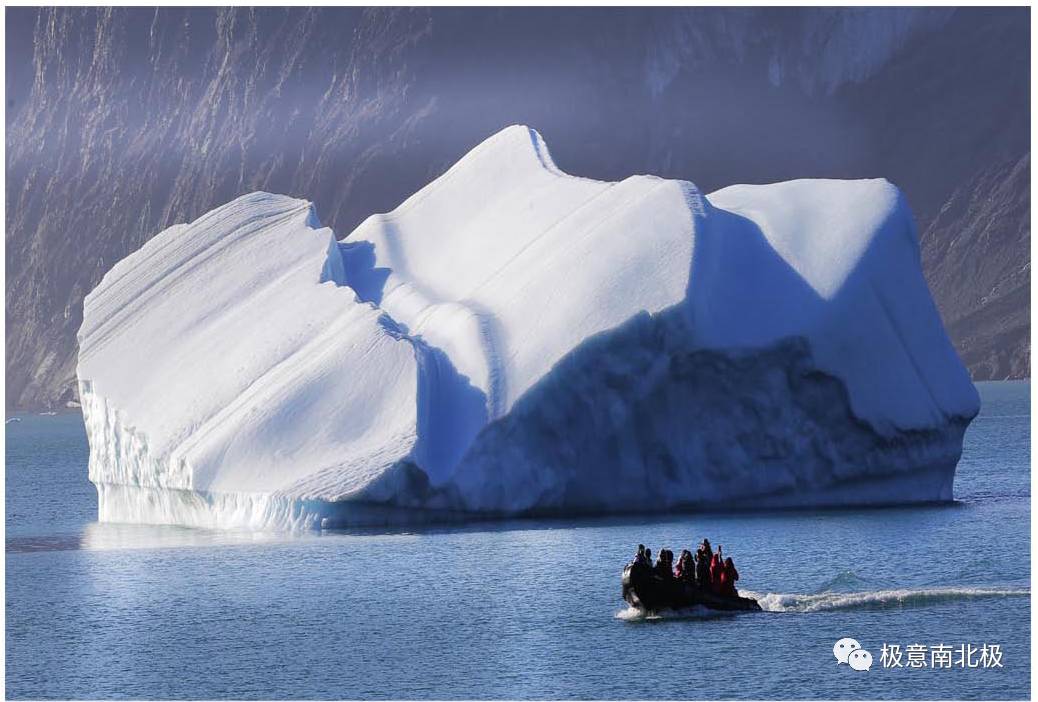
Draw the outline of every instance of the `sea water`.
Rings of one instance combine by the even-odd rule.
[[[250,534],[96,523],[96,493],[86,478],[87,446],[80,415],[20,415],[6,426],[6,693],[8,698],[946,698],[1025,698],[1030,696],[1029,382],[980,384],[984,409],[969,429],[956,481],[956,504],[929,507],[679,515],[514,522],[407,531],[303,534]],[[762,598],[766,613],[720,614],[694,611],[648,618],[627,609],[620,596],[620,571],[639,543],[680,552],[705,537],[734,557],[741,575],[740,588]],[[856,671],[835,661],[832,644],[842,637],[854,637],[874,658],[872,670]],[[932,652],[943,645],[955,650],[951,668],[932,664]],[[882,646],[901,648],[901,668],[881,663]],[[924,646],[926,666],[908,668],[908,646]],[[957,660],[959,647],[974,647],[974,667],[962,667]]]

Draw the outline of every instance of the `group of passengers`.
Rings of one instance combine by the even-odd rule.
[[[660,550],[657,560],[653,563],[651,550],[640,544],[634,562],[652,569],[654,573],[665,579],[676,579],[723,596],[738,596],[734,583],[740,578],[732,559],[723,557],[723,547],[719,544],[715,554],[708,539],[704,539],[694,555],[687,549],[682,550],[676,566],[673,562],[674,556],[673,552],[665,548]]]

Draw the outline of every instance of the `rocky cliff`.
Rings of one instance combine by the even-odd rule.
[[[186,222],[241,194],[260,189],[314,200],[325,222],[342,237],[369,213],[390,210],[484,138],[510,123],[530,123],[559,146],[553,156],[568,171],[616,181],[636,172],[694,180],[707,191],[737,182],[767,182],[800,177],[887,177],[903,190],[919,222],[925,272],[958,351],[977,379],[1029,376],[1029,70],[1028,9],[487,9],[11,8],[7,13],[6,406],[58,407],[75,398],[76,332],[82,321],[82,299],[114,264],[171,223]]]

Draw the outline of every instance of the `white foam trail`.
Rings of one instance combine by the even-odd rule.
[[[646,618],[646,611],[633,607],[628,606],[627,608],[619,611],[615,614],[615,618],[625,621],[637,621]]]
[[[1007,597],[1026,597],[1030,595],[1029,589],[994,588],[925,588],[921,589],[900,589],[860,592],[834,592],[815,594],[792,594],[774,593],[760,594],[747,591],[740,591],[743,596],[756,598],[764,611],[786,613],[803,613],[857,608],[915,606],[963,599]]]
[[[721,617],[729,617],[746,613],[741,611],[728,611],[714,610],[701,606],[694,606],[675,610],[662,610],[650,615],[644,610],[632,607],[628,607],[619,611],[614,615],[616,619],[629,622],[686,619],[705,619]]]
[[[830,592],[817,594],[773,593],[761,594],[746,590],[739,590],[742,596],[756,599],[765,612],[790,613],[807,613],[859,608],[875,608],[913,606],[924,606],[930,604],[965,599],[1011,597],[1030,597],[1030,590],[1025,588],[963,588],[894,589],[890,590],[855,592]],[[695,607],[677,610],[664,610],[650,616],[645,610],[628,607],[617,612],[614,617],[627,622],[673,619],[706,618],[720,616],[730,616],[740,612],[721,612],[702,607]]]

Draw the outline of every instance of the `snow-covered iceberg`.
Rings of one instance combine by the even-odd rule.
[[[692,183],[638,175],[612,184],[561,173],[537,132],[517,125],[490,138],[391,213],[372,216],[339,244],[305,201],[263,193],[248,194],[186,225],[170,227],[113,268],[85,301],[78,371],[101,520],[264,528],[509,515],[752,506],[913,502],[950,499],[964,430],[978,409],[978,395],[947,339],[923,278],[912,217],[900,192],[888,182],[812,180],[727,188],[704,197]]]

